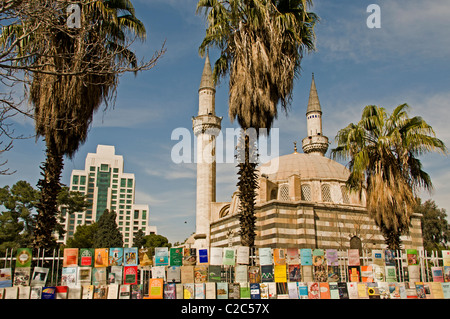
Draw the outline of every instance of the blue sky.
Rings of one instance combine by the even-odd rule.
[[[314,73],[323,113],[323,132],[333,142],[337,131],[352,122],[357,122],[365,105],[374,104],[385,107],[389,111],[399,104],[407,103],[411,106],[410,115],[422,115],[445,143],[450,146],[450,130],[448,123],[450,116],[450,38],[447,33],[450,28],[450,3],[446,0],[432,0],[425,2],[417,0],[320,0],[315,0],[312,10],[322,18],[316,29],[317,51],[303,58],[301,76],[296,80],[291,108],[288,115],[281,113],[274,126],[279,129],[280,155],[292,153],[294,140],[300,143],[306,132],[305,114],[312,73]],[[205,19],[195,14],[196,0],[134,0],[136,12],[147,28],[147,41],[142,44],[136,43],[135,50],[140,57],[150,58],[165,40],[167,51],[155,68],[137,76],[129,75],[121,77],[115,107],[97,113],[87,141],[79,150],[72,160],[66,159],[61,182],[68,184],[71,170],[83,168],[87,153],[96,151],[97,144],[114,145],[117,153],[124,156],[125,171],[136,175],[136,203],[150,204],[150,224],[158,227],[158,233],[168,238],[170,242],[182,241],[195,231],[195,164],[175,164],[171,159],[171,150],[177,142],[170,138],[176,128],[192,129],[192,118],[198,111],[198,87],[204,62],[197,52],[205,31]],[[8,160],[8,167],[17,173],[0,177],[0,186],[11,185],[20,180],[26,180],[35,186],[40,176],[39,167],[44,160],[44,144],[32,138],[15,141],[13,149],[1,156],[0,161]],[[450,168],[447,156],[434,154],[421,157],[425,169],[431,176],[435,188],[432,194],[422,194],[424,199],[433,198],[440,207],[450,211]],[[217,201],[229,201],[237,182],[234,164],[220,164],[217,168]],[[216,114],[223,117],[222,128],[237,126],[228,119],[227,103],[228,82],[224,80],[216,90]],[[369,15],[365,10],[373,2],[381,7],[381,29],[369,29],[365,23]],[[17,134],[33,135],[33,122],[16,116],[13,125]],[[218,56],[218,52],[212,49],[210,56],[213,62]]]

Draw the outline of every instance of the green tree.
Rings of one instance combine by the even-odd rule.
[[[417,156],[434,151],[446,153],[446,148],[443,142],[435,137],[435,132],[420,116],[408,117],[408,104],[401,104],[394,109],[389,115],[384,108],[372,105],[367,106],[363,109],[361,120],[356,124],[351,123],[345,128],[339,131],[336,137],[337,147],[331,151],[334,158],[349,159],[350,176],[347,183],[350,188],[359,192],[366,191],[366,202],[368,212],[382,232],[386,243],[390,249],[401,249],[401,241],[400,236],[409,233],[410,219],[416,205],[416,193],[420,189],[432,190],[432,183],[428,174],[422,170],[422,165]]]
[[[106,209],[99,219],[97,223],[97,231],[95,232],[93,240],[94,244],[94,248],[99,248],[122,247],[123,245],[123,237],[117,225],[116,220],[116,213],[113,211],[110,212]]]
[[[422,232],[425,250],[429,251],[436,250],[448,249],[448,242],[450,238],[450,230],[448,222],[446,210],[438,207],[434,200],[428,200],[423,203],[418,198],[418,204],[415,208],[414,212],[422,215],[421,220]]]
[[[76,230],[73,237],[67,240],[66,247],[71,248],[95,248],[94,243],[94,238],[96,234],[98,229],[98,223],[94,223],[89,225],[81,225],[77,226]]]
[[[153,66],[158,57],[143,65],[138,65],[135,54],[127,48],[134,37],[144,40],[146,32],[142,22],[136,18],[133,4],[128,0],[80,1],[76,3],[81,6],[80,28],[68,28],[66,8],[72,1],[43,1],[32,0],[26,2],[25,6],[18,7],[18,19],[4,27],[0,41],[4,48],[10,45],[16,50],[18,64],[28,70],[32,79],[29,91],[29,98],[34,108],[34,118],[37,137],[44,137],[46,145],[46,160],[42,167],[42,177],[38,184],[41,191],[41,200],[38,206],[38,214],[34,245],[37,247],[48,248],[55,245],[50,236],[57,223],[57,195],[60,189],[59,179],[63,169],[63,156],[72,157],[81,144],[85,142],[94,113],[103,102],[107,105],[114,97],[118,82],[118,78],[121,72],[147,69]],[[31,8],[40,14],[27,15],[27,11],[20,11]]]
[[[142,246],[151,249],[151,253],[154,254],[155,248],[156,247],[171,247],[171,245],[166,237],[162,236],[163,235],[149,234],[151,235],[144,236],[145,242],[146,243]]]
[[[143,233],[142,229],[139,229],[134,237],[133,242],[133,247],[137,247],[139,248],[144,246],[146,242],[145,237],[144,231]]]
[[[0,214],[0,250],[3,250],[7,248],[16,248],[29,246],[32,242],[34,225],[33,214],[40,195],[38,191],[31,186],[27,181],[19,181],[11,187],[7,186],[0,188],[0,205],[4,207],[4,209]]]
[[[197,13],[204,11],[207,22],[206,34],[199,50],[202,56],[209,47],[217,47],[220,51],[220,56],[215,63],[213,75],[216,83],[223,77],[229,74],[229,116],[232,121],[237,120],[244,132],[253,127],[259,135],[259,129],[265,129],[269,133],[274,120],[278,116],[278,106],[287,111],[291,101],[294,80],[299,74],[303,53],[315,50],[315,40],[314,27],[318,19],[317,15],[308,11],[308,7],[313,5],[311,0],[198,0]],[[255,185],[255,166],[242,164],[239,171],[239,193],[241,204],[240,216],[241,220],[241,244],[251,247],[254,243],[254,190],[249,189]]]

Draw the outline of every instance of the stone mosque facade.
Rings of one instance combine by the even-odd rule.
[[[323,135],[322,122],[322,111],[313,74],[306,114],[307,129],[306,136],[302,141],[302,153],[297,151],[296,145],[293,153],[280,156],[258,166],[258,187],[255,211],[256,217],[256,247],[286,248],[291,247],[303,248],[338,249],[360,248],[365,249],[382,249],[386,247],[384,239],[379,230],[367,213],[364,194],[350,193],[345,185],[349,175],[348,169],[341,164],[326,157],[329,144],[328,138]],[[210,62],[207,55],[199,89],[199,113],[193,120],[193,129],[197,139],[197,190],[196,213],[196,232],[185,242],[192,247],[220,247],[240,245],[239,228],[239,196],[238,191],[231,195],[231,202],[216,202],[216,187],[215,138],[221,128],[221,118],[215,115],[215,93]],[[420,216],[413,215],[409,235],[402,238],[404,248],[419,248],[423,246]]]

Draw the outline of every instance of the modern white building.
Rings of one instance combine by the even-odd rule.
[[[69,215],[62,208],[62,212],[64,219],[64,228],[67,232],[63,237],[59,238],[60,242],[66,243],[67,239],[72,237],[76,231],[76,227],[80,225],[88,225],[98,221],[106,208],[110,211],[115,211],[117,215],[117,224],[123,236],[124,244],[125,247],[132,247],[134,236],[141,229],[147,235],[157,232],[156,226],[149,226],[149,205],[135,204],[135,175],[131,173],[127,173],[123,172],[124,164],[123,156],[115,154],[115,146],[98,145],[95,153],[88,153],[85,162],[85,166],[84,170],[73,170],[71,175],[70,184],[70,190],[79,192],[86,195],[92,206],[83,212],[79,212]]]

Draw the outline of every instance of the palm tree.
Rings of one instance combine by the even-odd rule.
[[[253,127],[259,135],[260,129],[265,129],[269,135],[274,119],[278,116],[278,105],[286,112],[290,104],[294,80],[299,75],[301,62],[304,52],[310,52],[315,49],[314,40],[315,40],[314,27],[318,19],[317,15],[307,10],[312,4],[312,0],[198,0],[197,13],[204,11],[208,25],[205,37],[199,49],[202,56],[209,47],[217,47],[220,51],[220,56],[215,63],[213,73],[216,84],[222,78],[229,74],[229,116],[232,121],[237,120],[244,132]],[[254,233],[254,210],[248,214],[249,221],[241,222],[241,242],[245,234]],[[256,178],[254,173],[255,167],[247,165],[245,169],[241,166],[239,172],[241,181],[244,173],[247,177]],[[246,200],[252,201],[253,196],[245,196],[243,188],[239,189],[242,208],[255,206],[250,202],[245,204]],[[240,243],[250,246],[254,246],[254,241]],[[254,181],[249,183],[253,185],[258,184]]]
[[[401,104],[394,109],[389,115],[384,108],[372,105],[367,106],[363,109],[361,120],[356,124],[351,123],[345,128],[339,131],[336,137],[337,147],[332,150],[332,156],[336,159],[349,159],[350,174],[347,183],[350,189],[357,191],[361,194],[364,189],[367,195],[366,201],[368,213],[372,217],[384,236],[387,246],[391,249],[400,249],[401,243],[400,236],[409,233],[410,218],[417,203],[417,191],[421,189],[432,190],[432,183],[430,177],[423,169],[418,156],[434,151],[446,153],[446,148],[443,142],[435,137],[435,131],[420,116],[408,117],[408,104]]]
[[[32,70],[32,78],[28,97],[34,108],[34,118],[37,137],[43,137],[46,144],[46,160],[42,168],[42,178],[38,183],[42,196],[38,209],[34,246],[48,248],[55,244],[51,235],[57,222],[57,195],[61,188],[59,180],[63,167],[63,156],[72,157],[81,144],[85,142],[94,113],[102,103],[107,103],[113,98],[118,82],[118,68],[124,66],[137,67],[136,55],[126,47],[132,35],[144,40],[146,32],[142,22],[136,18],[132,2],[127,0],[82,1],[82,26],[78,29],[70,29],[65,26],[66,20],[65,6],[58,2],[42,4],[38,1],[29,1],[29,5],[44,6],[42,12],[50,11],[53,15],[42,17],[30,15],[18,24],[13,24],[4,29],[2,43],[13,43],[17,39],[23,38],[17,48],[17,55],[21,64]]]

